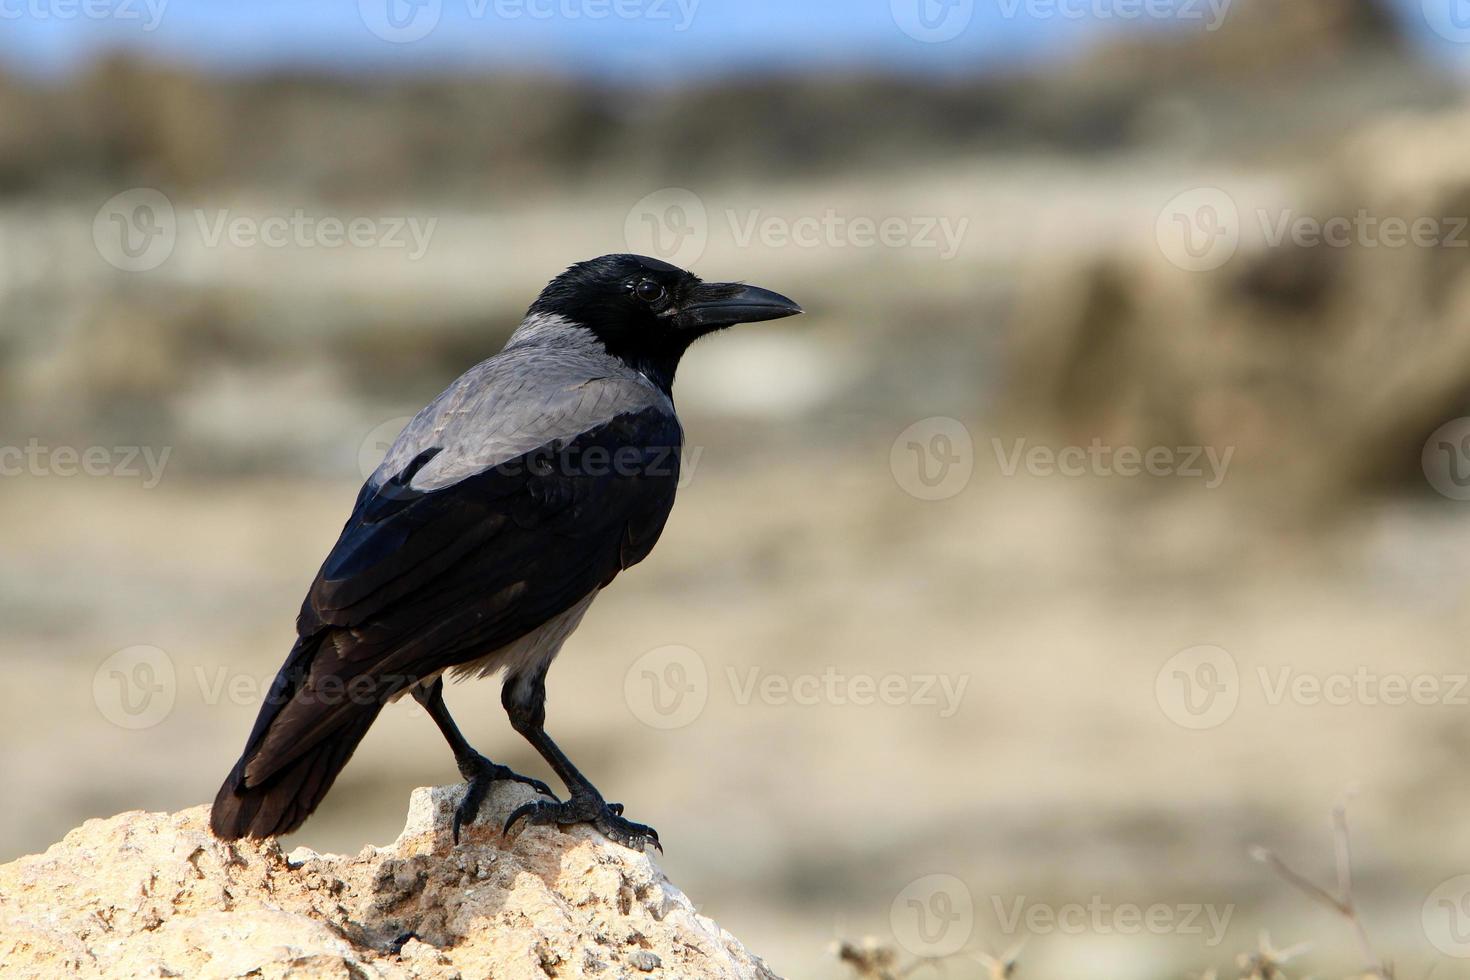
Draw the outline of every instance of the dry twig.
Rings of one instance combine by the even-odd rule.
[[[1337,889],[1335,894],[1292,869],[1278,856],[1266,848],[1256,846],[1250,850],[1252,858],[1269,866],[1288,883],[1312,899],[1335,911],[1349,922],[1353,929],[1362,955],[1367,965],[1366,976],[1386,980],[1394,980],[1391,966],[1380,960],[1373,948],[1355,904],[1352,888],[1351,851],[1345,803],[1338,803],[1333,810],[1333,836],[1337,875]],[[1261,973],[1268,980],[1280,974]]]

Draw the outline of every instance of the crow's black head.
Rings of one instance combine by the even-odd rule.
[[[652,257],[614,253],[573,265],[549,283],[531,306],[527,315],[546,314],[559,316],[595,334],[609,352],[650,375],[668,388],[681,355],[695,339],[730,325],[785,317],[803,312],[797,304],[778,293],[738,283],[706,283],[690,273]]]

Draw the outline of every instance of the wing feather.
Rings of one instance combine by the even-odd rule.
[[[401,472],[362,491],[353,513],[311,587],[297,620],[301,637],[318,639],[308,671],[299,676],[245,775],[252,784],[265,780],[350,718],[351,698],[381,701],[438,672],[474,660],[529,633],[645,557],[663,530],[677,489],[681,430],[673,415],[657,406],[617,416],[571,438],[557,439],[445,487],[417,490],[414,478],[439,455],[435,446],[418,453]]]

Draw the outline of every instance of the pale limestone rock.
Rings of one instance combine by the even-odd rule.
[[[172,814],[133,812],[82,824],[45,852],[0,867],[0,971],[8,978],[119,977],[500,978],[758,978],[776,976],[735,938],[698,912],[647,856],[609,842],[590,829],[528,827],[508,840],[497,829],[511,809],[534,796],[526,786],[499,786],[457,848],[450,841],[450,821],[460,786],[414,791],[405,828],[394,844],[349,857],[296,848],[288,857],[275,842],[220,843],[208,832],[208,806]]]

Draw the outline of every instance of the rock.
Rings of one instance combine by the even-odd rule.
[[[479,821],[453,846],[449,824],[462,787],[423,788],[413,792],[406,827],[394,844],[343,857],[299,848],[286,855],[276,841],[221,843],[209,832],[207,805],[172,814],[135,811],[87,821],[45,852],[0,867],[0,963],[7,978],[110,977],[534,978],[775,978],[773,973],[730,934],[699,913],[648,857],[610,842],[588,828],[525,827],[507,840],[498,831],[511,809],[534,796],[528,787],[506,784],[490,795]]]
[[[1007,396],[1011,427],[1035,439],[1037,431],[1085,447],[1096,437],[1109,447],[1208,447],[1232,452],[1229,487],[1253,490],[1259,507],[1285,507],[1293,521],[1387,491],[1423,494],[1425,440],[1470,405],[1470,280],[1465,275],[1470,213],[1470,110],[1462,107],[1369,123],[1293,179],[1224,178],[1200,189],[1192,229],[1206,242],[1207,217],[1223,213],[1240,240],[1218,251],[1218,267],[1189,271],[1158,230],[1172,205],[1163,200],[1136,225],[1140,233],[1070,274],[1052,265],[1021,297],[1011,357],[1016,384]]]

